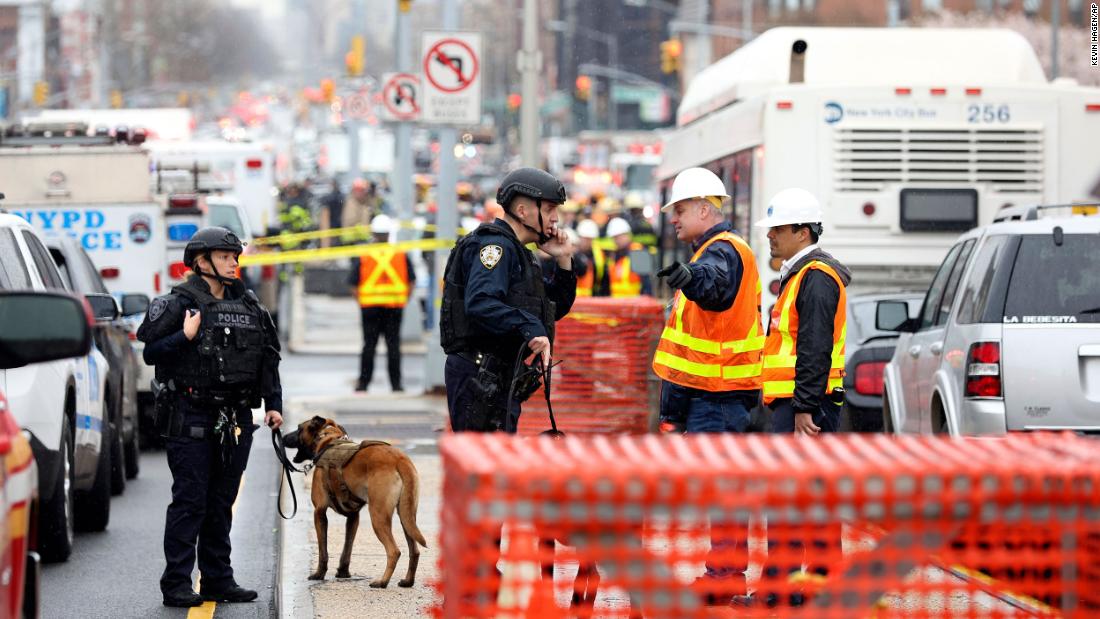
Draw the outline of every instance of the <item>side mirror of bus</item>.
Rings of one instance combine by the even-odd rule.
[[[876,318],[875,325],[877,330],[891,332],[915,332],[915,321],[911,320],[908,313],[908,303],[904,301],[878,301],[876,305]]]

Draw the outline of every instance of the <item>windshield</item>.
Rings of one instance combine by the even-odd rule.
[[[657,165],[647,164],[633,164],[627,167],[623,187],[626,190],[646,190],[654,187],[654,173]]]
[[[235,206],[227,204],[208,204],[208,209],[209,222],[211,226],[218,226],[226,228],[235,233],[239,238],[243,239],[247,237],[239,216],[239,211]]]
[[[1094,234],[1066,234],[1061,245],[1056,244],[1052,234],[1023,236],[1013,269],[1006,302],[1004,321],[1008,323],[1052,324],[1081,322],[1100,323],[1100,239]]]

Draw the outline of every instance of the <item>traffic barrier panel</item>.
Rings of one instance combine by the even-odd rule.
[[[441,444],[444,477],[438,617],[553,617],[576,616],[669,618],[743,616],[818,617],[919,617],[1100,616],[1100,454],[1094,440],[1067,434],[1032,434],[977,440],[851,434],[804,438],[782,435],[609,436],[552,438],[461,434],[445,436]],[[716,581],[708,588],[692,582],[707,562],[715,567],[742,565],[750,558],[748,588],[755,594],[738,607],[704,605],[703,592],[723,597],[745,592],[734,578]],[[596,566],[595,608],[570,602],[575,590],[585,592],[592,579],[573,580],[580,566]],[[767,521],[767,535],[745,535],[749,524]],[[556,539],[574,548],[554,547],[535,540]]]
[[[554,346],[554,360],[563,362],[552,373],[552,405],[558,428],[567,433],[643,433],[647,431],[653,393],[656,389],[650,364],[664,323],[663,307],[654,297],[642,296],[627,298],[588,297],[577,298],[569,314],[557,322]],[[524,404],[519,426],[520,434],[536,434],[550,428],[544,394],[540,390]]]

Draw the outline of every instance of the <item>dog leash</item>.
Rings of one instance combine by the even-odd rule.
[[[277,502],[279,514],[284,520],[290,520],[295,516],[298,508],[296,497],[291,475],[291,472],[303,472],[295,467],[287,457],[281,429],[271,427],[272,444],[276,454],[277,458],[282,466],[284,475],[292,497],[293,507],[293,511],[290,516],[286,516],[282,509],[282,496],[283,492],[281,482],[278,495]]]

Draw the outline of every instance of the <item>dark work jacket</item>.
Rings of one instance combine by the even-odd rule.
[[[459,345],[459,350],[478,351],[499,355],[509,366],[523,344],[536,337],[552,335],[553,321],[559,320],[569,312],[575,299],[576,279],[572,271],[556,267],[549,277],[544,277],[535,255],[522,245],[507,222],[497,218],[492,224],[482,224],[469,240],[461,240],[451,256],[445,277],[444,304],[458,303],[457,295],[461,295],[464,317],[456,320],[468,322],[458,325],[460,331],[469,327],[467,341]],[[554,304],[553,315],[546,323],[533,313],[505,302],[517,291],[528,286],[524,280],[532,274],[539,279],[547,299]],[[441,312],[441,329],[448,328],[446,317],[457,316],[449,306],[446,312]],[[448,334],[444,332],[442,340],[449,340]]]
[[[691,270],[692,280],[681,289],[685,297],[694,302],[707,311],[725,311],[733,305],[740,286],[744,267],[740,256],[734,247],[725,242],[717,242],[710,245],[697,260],[685,265]],[[733,226],[726,221],[713,226],[691,244],[693,255],[708,240],[722,232],[734,232]]]
[[[143,354],[145,364],[157,366],[157,380],[165,383],[178,378],[180,388],[192,380],[198,363],[202,363],[199,350],[205,331],[215,329],[213,316],[204,313],[199,333],[194,340],[188,340],[183,331],[183,320],[188,309],[200,309],[200,305],[190,296],[210,295],[209,285],[200,276],[192,276],[184,283],[173,288],[172,292],[154,300],[137,332],[137,338],[146,344]],[[234,285],[225,287],[226,301],[243,303],[253,309],[260,322],[256,340],[247,345],[259,347],[259,351],[247,350],[248,358],[257,357],[260,367],[253,384],[234,385],[232,390],[244,389],[256,393],[263,398],[265,410],[283,411],[281,384],[278,372],[280,346],[276,330],[268,312],[259,302],[255,295],[238,280]],[[212,383],[206,386],[215,390],[226,386]],[[227,365],[236,366],[231,360]]]
[[[795,384],[793,407],[796,412],[814,412],[818,410],[827,385],[832,356],[834,323],[839,297],[839,289],[835,281],[827,274],[818,270],[812,270],[803,277],[795,304],[799,318],[796,351]],[[829,254],[816,248],[797,262],[780,284],[784,289],[791,277],[812,261],[820,261],[832,267],[846,287],[851,280],[851,271]]]

